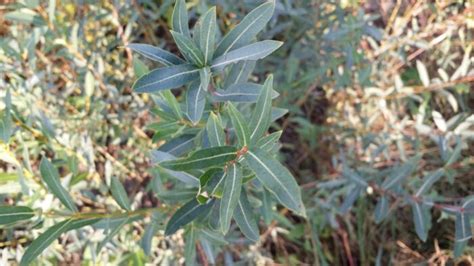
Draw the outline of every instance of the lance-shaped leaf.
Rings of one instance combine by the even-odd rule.
[[[375,208],[374,219],[375,217],[375,222],[378,224],[386,218],[389,212],[389,201],[387,197],[386,196],[382,196],[379,200]]]
[[[204,66],[204,56],[202,52],[196,45],[192,40],[191,38],[184,35],[180,33],[174,31],[170,31],[180,51],[187,61],[192,63],[197,66],[201,67]]]
[[[211,145],[211,147],[221,146],[225,145],[225,133],[219,116],[218,116],[213,112],[211,112],[208,120],[206,125],[206,129],[208,138]]]
[[[169,235],[173,234],[181,227],[191,222],[201,214],[206,212],[211,209],[214,202],[212,199],[205,204],[200,204],[196,199],[192,199],[192,200],[188,202],[179,209],[173,215],[169,221],[166,227],[165,231],[165,235]]]
[[[288,110],[283,108],[272,107],[271,114],[271,122],[273,122],[284,116],[284,115],[288,113]]]
[[[4,114],[0,119],[0,140],[1,140],[5,143],[7,143],[9,139],[13,132],[12,122],[11,115],[11,95],[10,90],[9,88],[6,92],[5,99],[5,105]]]
[[[174,156],[180,156],[186,153],[192,149],[195,145],[195,139],[196,135],[190,134],[185,134],[178,137],[169,140],[164,144],[157,150],[168,153]]]
[[[216,28],[217,28],[216,17],[216,8],[212,7],[203,15],[198,23],[200,24],[199,29],[199,46],[204,55],[204,65],[206,65],[212,60],[215,48]]]
[[[266,136],[261,138],[257,141],[256,146],[263,150],[267,152],[270,152],[273,148],[276,144],[277,145],[282,133],[282,131],[276,131]]]
[[[281,204],[301,215],[305,217],[305,209],[302,201],[300,189],[294,178],[288,170],[276,160],[270,156],[270,155],[258,148],[253,148],[246,153],[245,156],[246,161],[251,169],[255,172],[256,176],[260,181],[275,197]]]
[[[240,197],[236,208],[234,212],[234,219],[241,231],[246,237],[252,241],[257,242],[259,239],[259,232],[257,224],[250,203],[249,203],[245,189],[242,189]]]
[[[266,24],[272,17],[275,5],[274,1],[270,1],[261,5],[253,10],[247,15],[245,16],[239,24],[228,33],[225,36],[221,41],[218,46],[215,53],[216,56],[224,55],[230,51],[243,46],[247,44],[264,28]]]
[[[420,158],[413,158],[413,159],[405,163],[401,166],[393,168],[388,178],[383,182],[382,187],[385,191],[386,190],[395,186],[400,183],[400,182],[411,174],[416,168],[417,163],[419,159]]]
[[[263,86],[259,84],[244,82],[246,83],[242,83],[234,84],[224,90],[218,89],[213,93],[213,102],[224,102],[228,101],[235,102],[256,102],[258,98],[261,93]],[[275,91],[272,91],[272,98],[276,98],[279,94]]]
[[[256,62],[257,61],[250,60],[248,61],[242,61],[232,65],[231,69],[230,69],[229,73],[225,79],[224,86],[222,87],[226,88],[226,89],[235,84],[243,83],[247,82],[251,73],[254,69]]]
[[[195,66],[188,64],[183,65],[179,65],[161,68],[156,69],[142,76],[142,77],[135,81],[133,88],[137,93],[144,93],[157,92],[163,90],[169,89],[178,88],[190,82],[199,78],[199,70]]]
[[[147,225],[143,234],[140,244],[145,254],[145,255],[149,256],[151,254],[152,242],[153,237],[155,236],[158,231],[160,227],[160,223],[161,213],[157,211],[154,211],[152,215],[150,223]]]
[[[192,175],[188,173],[184,172],[175,171],[167,169],[161,169],[163,173],[175,178],[187,184],[195,187],[199,186],[199,179]],[[156,164],[157,163],[161,163],[167,161],[172,161],[176,160],[176,157],[166,152],[161,151],[157,150],[153,150],[151,154],[152,163]]]
[[[416,202],[411,203],[412,207],[413,218],[415,226],[415,230],[419,238],[424,242],[426,241],[428,234],[428,232],[431,226],[431,215],[430,210],[428,206],[422,203]]]
[[[40,163],[40,169],[41,175],[43,179],[47,185],[49,189],[61,202],[66,207],[71,211],[76,212],[77,208],[68,192],[64,188],[60,183],[59,174],[57,170],[51,163],[47,158],[43,157]]]
[[[27,266],[32,262],[55,240],[63,233],[72,230],[78,229],[78,228],[93,224],[99,221],[101,219],[92,218],[87,219],[69,219],[56,224],[49,228],[31,243],[26,250],[21,259],[20,264],[22,266]]]
[[[176,98],[172,92],[168,90],[160,92],[160,94],[168,106],[174,114],[177,119],[182,119],[182,112],[178,102]]]
[[[110,189],[113,197],[120,207],[124,209],[125,210],[130,211],[131,209],[130,201],[127,194],[125,189],[120,181],[117,177],[113,176],[111,179]]]
[[[185,0],[176,0],[175,6],[173,10],[172,19],[172,29],[176,32],[178,32],[184,35],[189,37],[190,35],[188,21],[188,14],[187,12]]]
[[[185,249],[184,254],[186,265],[193,265],[193,264],[196,260],[196,245],[197,237],[198,235],[194,226],[190,226],[186,231],[184,235],[185,241]]]
[[[220,232],[207,229],[204,228],[200,230],[201,235],[211,242],[218,245],[224,245],[228,244],[228,243],[224,237]]]
[[[186,97],[187,115],[189,119],[194,125],[198,124],[202,117],[204,111],[206,100],[205,95],[205,91],[200,82],[196,81],[191,84],[186,92]]]
[[[27,220],[34,216],[34,214],[33,210],[28,207],[24,206],[0,206],[0,225],[8,224],[13,223],[24,220]]]
[[[455,227],[455,236],[456,242],[462,242],[467,241],[472,238],[472,231],[471,227],[469,214],[463,211],[456,214]]]
[[[248,146],[250,141],[250,136],[249,129],[245,120],[242,115],[236,108],[233,104],[229,102],[228,105],[228,112],[235,130],[235,131],[239,144],[241,147]]]
[[[227,170],[226,175],[224,179],[224,188],[220,206],[220,226],[222,234],[226,234],[229,229],[232,217],[235,209],[238,203],[242,186],[242,171],[240,167],[236,163],[230,165]]]
[[[152,45],[146,44],[136,43],[132,43],[127,45],[127,47],[149,59],[159,62],[167,66],[185,64],[185,61],[177,56],[167,51]]]
[[[251,128],[250,137],[252,143],[256,143],[261,136],[266,132],[270,124],[270,118],[272,99],[273,76],[271,74],[265,82],[262,90],[259,96],[254,110],[252,116],[250,120],[250,124],[249,128]]]
[[[211,68],[213,72],[217,72],[222,71],[225,66],[231,64],[236,63],[240,61],[251,60],[257,60],[263,58],[267,56],[279,48],[282,44],[282,42],[270,40],[265,40],[267,41],[262,41],[251,44],[232,51],[224,55],[218,57],[211,63]]]
[[[350,180],[352,182],[358,185],[363,187],[367,187],[368,185],[367,181],[364,180],[358,173],[351,169],[346,165],[344,165],[343,170],[343,176]]]
[[[123,227],[124,226],[128,223],[130,223],[134,220],[131,219],[131,217],[125,217],[120,220],[120,223],[115,226],[108,229],[111,229],[103,240],[97,245],[96,252],[99,253],[104,246],[109,242],[111,241],[114,236],[118,234]]]
[[[210,83],[211,75],[212,75],[211,71],[209,67],[203,67],[205,68],[201,68],[199,73],[200,75],[200,80],[202,88],[206,91],[207,91]]]
[[[418,197],[427,192],[433,185],[436,182],[445,174],[445,170],[442,168],[431,173],[425,177],[423,179],[423,183],[420,187],[416,193],[416,197]]]
[[[350,188],[346,197],[345,197],[343,202],[339,210],[342,214],[345,214],[351,209],[355,202],[358,198],[362,191],[362,187],[358,186],[354,187],[356,188],[351,189]]]
[[[213,166],[218,166],[235,159],[237,155],[237,148],[230,146],[221,146],[219,147],[215,147],[199,150],[190,155],[189,157],[182,159],[167,161],[161,163],[161,166],[173,170],[183,170],[202,169],[207,168]]]

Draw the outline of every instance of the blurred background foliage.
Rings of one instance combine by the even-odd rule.
[[[473,44],[474,6],[468,1],[365,1],[277,0],[275,14],[262,36],[286,42],[284,46],[270,57],[258,63],[253,80],[261,82],[266,73],[275,73],[275,89],[281,94],[275,105],[289,109],[289,113],[272,126],[276,130],[283,129],[281,158],[296,177],[303,190],[309,221],[293,216],[284,209],[260,224],[261,240],[254,246],[235,243],[215,258],[217,264],[233,261],[257,263],[353,265],[457,262],[466,265],[473,262],[472,238],[459,258],[453,259],[454,219],[438,209],[432,208],[432,227],[425,243],[417,237],[409,206],[401,199],[391,199],[389,217],[380,224],[375,223],[373,213],[380,195],[376,185],[395,167],[417,159],[415,170],[404,182],[405,190],[413,192],[427,173],[443,168],[448,173],[430,189],[430,196],[438,202],[455,205],[474,193],[474,115],[474,78],[472,48]],[[42,155],[52,158],[81,211],[112,212],[119,209],[110,195],[108,188],[113,175],[121,178],[135,208],[160,207],[165,214],[170,211],[154,194],[148,152],[163,143],[154,143],[146,126],[157,119],[148,109],[154,104],[150,96],[133,94],[130,88],[137,75],[154,65],[123,47],[130,42],[142,42],[177,51],[169,32],[173,0],[107,1],[76,0],[72,1],[6,0],[0,6],[0,89],[2,126],[0,130],[0,197],[4,205],[25,205],[42,211],[34,223],[0,229],[1,264],[13,263],[23,252],[25,247],[47,227],[54,223],[55,211],[59,201],[46,192],[39,178],[39,162]],[[145,263],[183,263],[183,240],[181,234],[165,239],[162,229],[167,216],[149,215],[128,225],[97,255],[92,245],[104,239],[103,231],[115,226],[106,223],[64,235],[41,256],[43,263],[57,264],[104,262],[139,265]],[[228,29],[262,1],[206,0],[187,0],[192,26],[197,16],[216,4],[220,29]],[[352,185],[347,182],[348,169],[355,171],[372,185],[351,198]],[[145,256],[140,240],[150,219],[156,220],[158,233],[152,237],[149,256]],[[210,262],[201,254],[200,263]],[[8,100],[7,89],[11,94],[11,104]]]

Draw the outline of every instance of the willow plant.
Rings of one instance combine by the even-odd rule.
[[[264,3],[253,10],[219,40],[220,33],[216,18],[216,8],[209,9],[190,31],[187,12],[184,0],[177,0],[172,17],[172,34],[182,58],[153,45],[133,43],[126,46],[147,58],[157,62],[162,66],[140,76],[133,85],[135,93],[149,93],[156,104],[151,109],[158,122],[150,124],[147,129],[154,131],[153,140],[158,148],[150,152],[154,178],[152,185],[160,200],[159,205],[151,209],[135,209],[123,185],[117,177],[112,178],[109,185],[110,193],[122,210],[113,213],[101,212],[85,212],[77,206],[76,201],[60,181],[60,174],[53,160],[43,157],[39,166],[42,180],[35,180],[39,186],[59,199],[63,206],[60,211],[52,213],[40,213],[26,206],[1,206],[0,211],[0,225],[25,224],[34,217],[61,219],[29,244],[21,259],[21,266],[30,264],[63,233],[90,225],[95,229],[107,229],[105,238],[95,246],[97,254],[125,225],[151,215],[152,219],[145,230],[142,241],[142,246],[148,255],[150,251],[151,238],[158,232],[160,222],[166,221],[165,234],[170,235],[181,229],[185,230],[186,247],[185,254],[188,263],[196,261],[196,243],[206,247],[208,259],[213,259],[215,247],[227,244],[239,232],[251,242],[257,242],[260,234],[258,225],[261,217],[266,221],[272,218],[275,201],[304,218],[305,211],[302,201],[300,188],[291,174],[275,157],[279,148],[278,140],[282,131],[268,133],[271,123],[286,113],[286,110],[272,107],[272,99],[279,95],[273,88],[273,78],[270,74],[261,85],[248,80],[257,60],[264,58],[279,48],[283,43],[271,40],[255,41],[256,37],[273,15],[275,5],[273,1]],[[5,115],[1,122],[2,140],[7,143],[13,132],[10,95],[7,91]],[[182,93],[178,98],[172,92],[172,88]]]

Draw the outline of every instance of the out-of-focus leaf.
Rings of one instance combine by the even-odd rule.
[[[354,187],[356,188],[350,190],[344,200],[339,210],[342,214],[345,214],[351,209],[355,202],[359,197],[363,189],[359,186]]]
[[[306,217],[305,209],[302,201],[300,189],[294,178],[288,170],[276,160],[263,151],[257,148],[253,148],[245,154],[245,159],[249,166],[255,173],[260,182],[270,191],[281,204],[301,215]]]
[[[131,211],[131,208],[130,201],[127,194],[125,189],[122,184],[118,178],[114,176],[114,177],[111,178],[110,190],[111,188],[112,195],[119,206],[123,208],[124,210]]]
[[[421,81],[422,81],[423,86],[428,87],[430,84],[430,79],[426,67],[422,62],[417,60],[416,63],[417,70]]]
[[[265,26],[272,16],[275,6],[275,1],[271,1],[263,4],[253,10],[247,15],[243,18],[241,22],[228,33],[225,36],[218,45],[214,55],[219,56],[224,55],[233,50],[249,43]]]
[[[419,238],[424,242],[427,240],[428,232],[431,226],[431,215],[429,207],[422,203],[414,202],[413,201],[412,206],[413,219],[415,226],[415,230]]]
[[[360,175],[345,165],[344,164],[343,173],[344,177],[348,178],[350,180],[356,184],[363,187],[367,187],[368,185],[367,181],[363,179]]]
[[[155,92],[163,90],[177,88],[182,86],[194,80],[199,78],[199,69],[197,69],[192,65],[186,64],[184,65],[179,65],[155,69],[136,80],[133,86],[134,90],[138,93],[146,93]]]
[[[238,203],[242,186],[242,171],[239,165],[235,164],[230,165],[227,169],[226,174],[224,178],[224,188],[220,206],[220,226],[222,234],[226,234],[229,229],[232,217],[235,209]]]
[[[393,168],[390,174],[384,182],[383,181],[382,188],[385,190],[389,189],[397,185],[404,179],[408,177],[416,168],[416,166],[419,160],[418,156],[417,158],[413,158],[407,162],[400,166]]]
[[[445,170],[441,168],[429,174],[423,178],[423,183],[420,187],[416,193],[416,197],[418,197],[425,193],[431,188],[433,184],[439,180],[445,173]]]
[[[144,75],[149,72],[149,68],[139,59],[135,57],[134,56],[132,63],[133,63],[133,67],[135,75],[138,78],[142,77]]]
[[[160,224],[159,219],[161,218],[161,214],[158,212],[154,212],[151,217],[151,219],[150,223],[146,226],[145,231],[141,240],[140,245],[144,251],[147,256],[149,256],[151,252],[152,244],[152,240],[154,236],[157,232],[160,227]]]
[[[40,169],[41,175],[43,179],[47,185],[50,191],[70,210],[77,213],[77,208],[74,202],[68,192],[64,189],[60,183],[59,175],[58,171],[51,163],[47,158],[43,157],[40,163]]]
[[[196,229],[192,226],[191,225],[187,231],[186,231],[184,236],[185,240],[185,247],[184,256],[186,264],[187,265],[194,265],[196,260],[196,246],[197,234]]]
[[[465,212],[460,212],[456,214],[455,227],[455,236],[456,242],[462,242],[467,241],[472,238],[472,232],[469,214]]]
[[[168,106],[169,106],[176,117],[177,119],[181,119],[183,118],[181,109],[178,102],[176,98],[171,91],[167,90],[165,91],[163,91],[160,93],[166,102]]]
[[[0,225],[8,224],[17,222],[18,221],[27,220],[29,219],[35,215],[33,210],[28,207],[24,206],[0,206]]]
[[[384,220],[387,216],[389,212],[389,201],[387,197],[385,196],[381,196],[375,208],[374,219],[375,217],[375,222],[378,224]]]
[[[281,136],[282,132],[283,131],[277,131],[261,138],[257,141],[256,146],[263,150],[268,152],[271,151],[275,144],[277,144]]]
[[[108,228],[111,229],[103,240],[97,245],[96,252],[99,253],[104,246],[110,241],[111,241],[114,236],[118,234],[123,227],[124,226],[127,224],[132,222],[131,218],[130,217],[126,217],[121,220],[120,224],[119,224],[113,228]]]
[[[200,230],[201,235],[213,243],[219,245],[225,245],[229,243],[225,240],[225,239],[222,234],[216,231],[211,230],[203,228],[203,229]]]

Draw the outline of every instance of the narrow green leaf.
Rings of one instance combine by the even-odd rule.
[[[256,143],[267,130],[270,125],[270,118],[272,101],[273,81],[273,77],[274,76],[270,75],[265,82],[262,90],[257,100],[256,105],[251,118],[249,128],[252,129],[250,133],[250,139],[252,143]]]
[[[161,218],[161,213],[157,212],[153,212],[150,223],[145,227],[145,231],[142,238],[140,242],[140,245],[145,253],[145,255],[150,256],[152,244],[153,237],[154,237],[160,228],[160,223],[159,218]]]
[[[240,167],[235,163],[230,165],[226,171],[226,175],[224,179],[224,185],[223,196],[221,200],[220,209],[220,226],[222,234],[226,234],[229,229],[233,213],[238,203],[242,186],[242,171]]]
[[[128,223],[129,223],[133,220],[129,217],[124,217],[118,225],[112,228],[112,230],[110,230],[105,238],[97,245],[96,252],[99,253],[102,249],[114,236],[118,234],[123,227],[124,226]]]
[[[472,232],[469,214],[463,211],[463,212],[458,213],[456,214],[455,227],[455,236],[456,242],[464,242],[470,240],[472,237]]]
[[[13,132],[11,114],[11,96],[10,89],[7,89],[4,101],[5,103],[4,115],[1,117],[0,122],[0,138],[4,143],[8,143],[9,140]]]
[[[247,102],[252,103],[256,102],[258,98],[262,91],[263,87],[262,85],[248,82],[243,82],[245,83],[240,83],[231,85],[231,86],[224,90],[220,89],[216,89],[213,93],[213,102],[225,102],[229,101],[234,102]],[[272,99],[278,97],[279,93],[273,90],[271,95]]]
[[[196,229],[192,226],[190,226],[187,231],[186,231],[184,236],[185,240],[185,249],[184,253],[185,261],[186,265],[194,265],[196,260],[196,242],[197,234]]]
[[[254,69],[256,62],[257,61],[251,60],[247,61],[242,61],[232,65],[230,69],[229,74],[226,76],[223,88],[227,89],[228,88],[233,85],[241,83],[244,83],[248,81],[250,75]]]
[[[222,124],[220,120],[220,117],[213,112],[211,112],[208,120],[206,126],[207,134],[211,147],[221,146],[225,145],[225,133]]]
[[[228,244],[223,235],[219,232],[204,228],[200,230],[201,235],[207,239],[211,242],[217,245],[224,245]]]
[[[340,213],[345,214],[351,209],[355,202],[359,197],[362,191],[362,187],[358,186],[357,186],[353,189],[348,190],[347,196],[345,198],[339,210]]]
[[[413,159],[409,161],[404,163],[402,166],[394,167],[389,176],[383,183],[382,186],[383,189],[386,190],[395,186],[400,183],[403,179],[407,178],[416,168],[417,163],[419,159],[420,158],[413,158]]]
[[[241,147],[248,146],[250,141],[250,134],[249,129],[245,120],[242,115],[236,108],[233,104],[229,102],[227,106],[228,107],[227,109],[233,125],[235,130],[235,131],[239,144]]]
[[[428,232],[431,226],[431,215],[429,207],[422,203],[414,202],[412,204],[412,208],[413,218],[415,226],[415,230],[419,238],[424,242],[427,240]]]
[[[237,48],[241,47],[247,44],[264,28],[266,24],[271,18],[275,7],[275,1],[271,1],[263,4],[252,10],[249,14],[245,16],[239,24],[228,33],[224,37],[219,44],[215,52],[215,55],[218,56],[224,55],[230,51]]]
[[[363,187],[367,187],[368,185],[367,181],[362,178],[359,174],[345,165],[344,164],[343,171],[343,176],[350,180],[352,182],[358,185]]]
[[[190,155],[189,157],[182,159],[167,161],[161,163],[161,166],[172,170],[183,170],[202,169],[207,168],[213,166],[218,166],[235,159],[237,155],[236,156],[237,148],[230,146],[219,146],[221,147],[216,147],[199,150]]]
[[[160,151],[168,153],[174,156],[181,156],[186,153],[190,151],[191,149],[195,147],[195,143],[196,135],[190,134],[185,134],[178,137],[168,140],[166,143],[159,147],[158,151]]]
[[[149,72],[149,68],[145,65],[145,63],[138,58],[136,57],[134,57],[132,62],[135,76],[138,78],[142,77],[144,75]]]
[[[255,173],[260,182],[270,191],[281,204],[301,215],[305,217],[305,209],[302,201],[300,189],[294,178],[288,170],[276,160],[265,152],[258,148],[253,148],[246,153],[245,158],[249,166]]]
[[[257,242],[259,239],[259,232],[257,223],[254,216],[252,208],[247,198],[247,193],[246,195],[245,189],[242,189],[240,197],[236,208],[234,212],[234,219],[240,229],[245,236],[253,242]]]
[[[173,234],[181,227],[191,222],[201,214],[205,212],[211,208],[214,202],[213,200],[208,201],[208,203],[204,204],[200,204],[196,199],[192,199],[192,200],[188,202],[184,205],[172,216],[167,225],[165,231],[165,235],[169,235]]]
[[[172,28],[173,30],[182,34],[186,36],[190,36],[188,21],[188,14],[187,12],[185,0],[176,0],[175,6],[173,10],[172,17]]]
[[[200,82],[194,81],[189,87],[186,92],[186,97],[187,115],[189,119],[193,125],[197,125],[201,119],[205,108],[206,99],[205,96],[206,93]]]
[[[378,224],[384,220],[387,216],[389,212],[389,201],[387,197],[385,196],[381,196],[375,208],[374,219],[375,217],[375,222]]]
[[[195,68],[195,66],[188,64],[183,65],[179,65],[155,69],[135,81],[133,88],[137,93],[146,93],[155,92],[168,89],[178,88],[190,82],[199,78],[199,69]]]
[[[131,207],[129,199],[125,189],[120,181],[117,177],[113,176],[111,179],[111,182],[110,187],[112,195],[119,206],[125,210],[130,211],[131,211]]]
[[[211,79],[211,75],[212,75],[211,71],[209,67],[203,67],[205,68],[201,68],[199,73],[200,75],[200,80],[202,88],[206,91],[208,91],[208,89]]]
[[[29,219],[35,215],[33,210],[28,207],[24,206],[0,206],[0,225],[8,224],[13,223],[24,220],[28,220]]]
[[[157,47],[151,45],[138,43],[132,43],[127,45],[127,47],[149,59],[159,62],[167,66],[185,64],[185,61],[177,56],[167,51]]]
[[[161,95],[166,102],[167,104],[172,110],[177,119],[181,119],[183,118],[182,113],[182,111],[178,102],[176,98],[172,92],[168,90],[160,92]]]
[[[57,224],[56,224],[49,228],[29,245],[23,256],[21,260],[20,265],[28,265],[38,257],[42,252],[44,250],[55,240],[63,233],[67,231],[68,227],[72,222],[72,220],[66,220]]]
[[[435,183],[445,174],[445,170],[441,168],[429,174],[425,177],[423,179],[423,183],[420,187],[416,193],[415,197],[420,197],[420,196],[428,191],[433,185]]]
[[[171,32],[171,33],[179,49],[188,62],[192,63],[197,66],[202,67],[204,66],[204,56],[202,52],[196,45],[192,40],[191,38],[184,35],[178,32],[172,31]]]
[[[212,72],[217,72],[221,71],[227,65],[239,62],[239,61],[254,60],[262,59],[272,53],[280,47],[283,43],[278,41],[266,40],[267,41],[262,41],[251,44],[232,51],[213,60],[211,66]]]
[[[199,46],[204,55],[204,65],[206,65],[212,60],[215,47],[215,42],[217,26],[216,19],[216,9],[217,8],[213,7],[207,11],[202,17],[199,23],[200,23],[199,42]]]
[[[64,189],[60,183],[59,173],[55,167],[51,163],[47,158],[43,157],[40,163],[40,169],[41,175],[43,179],[47,185],[49,189],[61,202],[66,207],[73,212],[77,212],[77,208],[68,192]]]
[[[278,142],[281,136],[282,132],[281,130],[272,133],[259,139],[256,144],[256,146],[263,150],[267,152],[269,152],[273,149],[274,145],[278,144]]]

